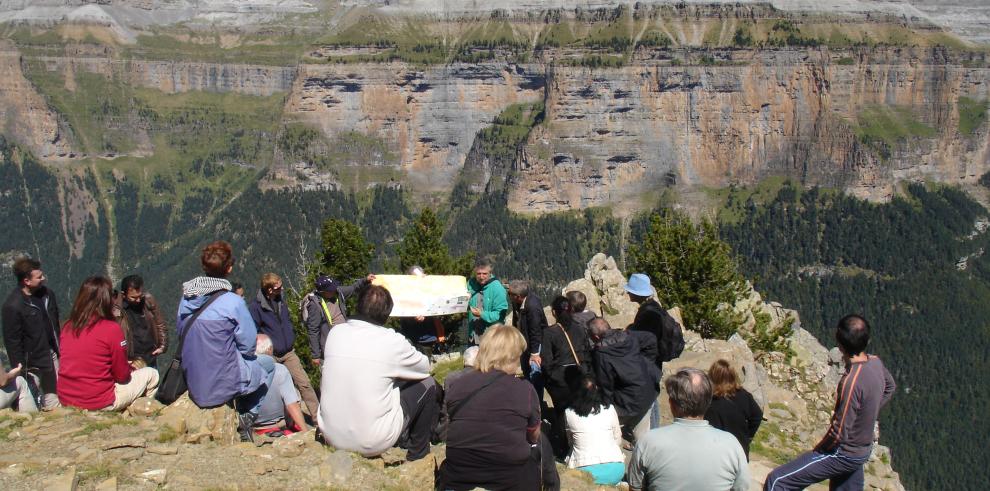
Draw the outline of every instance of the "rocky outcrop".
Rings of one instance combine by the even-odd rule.
[[[37,156],[48,159],[66,156],[70,151],[71,146],[61,125],[58,114],[50,108],[44,98],[24,75],[21,64],[21,55],[8,44],[0,42],[0,123],[3,134],[9,135],[26,146]]]
[[[762,481],[772,468],[815,446],[828,426],[835,399],[835,392],[843,370],[841,356],[836,348],[830,351],[820,344],[812,334],[801,328],[799,314],[774,302],[765,303],[759,293],[750,287],[732,308],[745,319],[740,331],[727,340],[704,339],[685,325],[685,349],[681,356],[663,365],[664,377],[683,367],[691,367],[707,370],[717,359],[726,359],[742,376],[744,389],[750,391],[764,410],[764,421],[751,449],[751,470],[754,478],[753,489],[762,489]],[[589,298],[588,308],[604,316],[614,328],[625,328],[635,314],[636,306],[624,296],[625,276],[617,267],[614,259],[603,254],[596,254],[588,264],[584,278],[571,282],[563,291],[580,290]],[[904,491],[898,476],[891,466],[892,455],[889,448],[877,444],[867,466],[867,490]],[[781,344],[788,351],[753,351],[746,340],[752,336],[758,322],[767,324],[759,328],[786,333]],[[666,394],[662,390],[660,397],[663,420],[669,422],[670,416]],[[668,309],[680,322],[679,308]]]

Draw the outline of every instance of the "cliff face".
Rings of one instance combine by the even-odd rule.
[[[843,188],[860,197],[883,201],[891,196],[898,181],[923,179],[954,183],[973,183],[990,164],[985,126],[972,136],[959,134],[958,97],[985,99],[990,93],[990,69],[965,67],[938,50],[887,49],[855,54],[831,53],[827,50],[732,51],[717,54],[719,66],[672,66],[662,61],[644,59],[621,69],[556,68],[548,79],[548,124],[535,133],[521,160],[510,202],[518,209],[549,211],[628,200],[658,187],[675,184],[721,187],[734,183],[751,183],[770,175],[787,175],[809,183]],[[881,157],[856,134],[860,127],[874,124],[870,107],[892,106],[904,109],[897,118],[911,119],[934,130],[915,140],[895,141]]]
[[[37,155],[42,158],[52,158],[68,154],[70,150],[70,146],[60,125],[58,115],[50,108],[45,100],[25,76],[21,68],[21,57],[18,52],[4,49],[0,45],[0,123],[4,133],[25,144]]]

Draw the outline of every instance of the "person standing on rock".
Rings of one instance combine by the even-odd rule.
[[[607,402],[615,406],[622,428],[623,437],[632,444],[649,430],[649,420],[646,416],[658,395],[659,374],[640,353],[638,345],[628,331],[612,328],[605,319],[595,318],[589,324],[590,335],[594,344],[592,355],[595,377]]]
[[[737,372],[725,359],[719,359],[713,363],[709,369],[708,374],[713,386],[713,398],[711,404],[705,414],[705,419],[714,427],[733,434],[742,446],[748,461],[750,444],[762,423],[763,411],[750,393],[741,386]]]
[[[490,260],[482,258],[475,262],[474,271],[474,277],[468,281],[469,307],[467,318],[467,339],[469,344],[477,345],[486,328],[494,324],[500,324],[504,322],[509,310],[508,297],[504,286],[493,274],[493,265]]]
[[[896,388],[894,380],[879,358],[866,352],[870,337],[870,326],[864,317],[853,314],[842,318],[837,325],[835,337],[847,369],[837,386],[836,402],[830,425],[825,435],[812,451],[806,452],[790,462],[776,468],[766,477],[764,491],[779,491],[800,490],[826,479],[830,480],[829,490],[846,491],[863,490],[865,486],[864,466],[871,456],[874,439],[874,429],[880,409],[890,401]]]
[[[2,307],[3,340],[12,366],[22,365],[29,379],[40,393],[36,394],[43,410],[49,410],[59,406],[57,391],[57,375],[59,367],[60,345],[60,327],[59,310],[54,293],[47,287],[46,278],[39,261],[22,256],[15,261],[12,268],[17,285],[8,296]]]
[[[657,347],[656,357],[653,361],[658,371],[662,372],[662,363],[673,359],[680,355],[684,345],[681,327],[657,301],[653,298],[655,291],[650,282],[650,277],[642,273],[637,273],[630,276],[625,288],[630,300],[639,305],[634,321],[628,328],[630,331],[645,332],[652,334],[655,338]],[[659,404],[655,402],[650,413],[650,428],[659,428],[660,418]]]
[[[146,366],[157,368],[157,357],[166,351],[168,339],[167,327],[156,300],[151,294],[144,291],[143,287],[144,283],[142,277],[138,275],[130,275],[122,279],[119,290],[114,297],[114,318],[121,325],[128,343],[128,360],[139,360]]]
[[[226,278],[233,270],[234,259],[230,243],[217,241],[206,246],[201,252],[201,265],[205,274],[184,283],[177,316],[177,331],[179,336],[186,336],[181,355],[190,397],[199,408],[217,407],[233,400],[239,416],[238,432],[242,441],[253,441],[253,427],[259,413],[261,404],[272,382],[275,362],[272,357],[256,353],[257,329],[243,298],[231,291],[232,286]],[[187,322],[193,315],[197,315],[193,322]]]
[[[338,449],[357,452],[366,457],[378,456],[397,444],[407,450],[406,460],[413,461],[426,457],[430,451],[430,440],[440,412],[437,383],[430,374],[430,361],[401,334],[384,326],[394,306],[390,292],[383,287],[374,285],[364,290],[358,300],[356,317],[333,327],[328,336],[322,366],[321,398],[317,422],[326,443]]]
[[[694,368],[682,368],[665,380],[665,386],[674,420],[673,424],[651,431],[638,442],[628,464],[627,479],[631,491],[648,490],[722,490],[745,491],[750,489],[749,467],[744,452],[738,441],[730,434],[712,427],[703,417],[712,399],[712,385],[706,373]]]
[[[525,281],[518,280],[510,282],[508,293],[513,309],[513,324],[522,334],[527,342],[527,348],[521,356],[520,364],[524,375],[533,385],[541,402],[543,401],[544,379],[541,354],[543,343],[544,332],[548,327],[548,322],[540,298],[531,291],[529,283]]]
[[[347,318],[347,297],[360,292],[374,280],[375,275],[371,274],[361,279],[349,286],[340,286],[336,280],[326,275],[319,275],[315,282],[315,291],[308,294],[303,299],[301,311],[301,316],[308,334],[313,365],[320,366],[328,334],[333,326],[346,322]]]
[[[283,298],[283,281],[276,273],[264,273],[260,283],[260,288],[255,298],[248,307],[249,311],[258,331],[268,336],[273,346],[272,356],[276,362],[284,366],[291,375],[294,386],[298,389],[310,415],[315,418],[318,411],[319,402],[308,375],[294,349],[294,344],[296,336],[287,305]]]
[[[151,367],[136,368],[128,361],[128,344],[121,326],[113,318],[113,287],[110,279],[100,276],[93,276],[84,281],[76,297],[70,315],[61,332],[61,363],[59,369],[58,395],[62,405],[92,410],[122,411],[140,397],[154,397],[159,383],[159,372]]]

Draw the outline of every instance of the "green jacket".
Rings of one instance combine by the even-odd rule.
[[[468,282],[468,290],[470,297],[468,315],[468,336],[469,340],[476,333],[480,336],[488,326],[499,323],[503,323],[509,311],[508,296],[505,288],[497,278],[492,276],[491,280],[483,286],[478,284],[477,279],[471,278]],[[483,306],[480,319],[472,314],[470,309],[474,308],[478,305],[479,296],[483,296]]]

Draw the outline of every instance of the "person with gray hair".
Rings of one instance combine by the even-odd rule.
[[[747,459],[739,442],[732,434],[713,428],[703,417],[712,399],[712,383],[704,371],[694,368],[682,368],[665,380],[664,387],[668,394],[671,411],[675,418],[673,424],[651,431],[638,442],[628,465],[627,478],[631,490],[663,490],[730,489],[734,491],[746,491],[751,486]]]
[[[294,386],[289,370],[282,363],[275,363],[272,384],[262,401],[258,417],[254,425],[255,434],[264,434],[274,437],[293,432],[304,431],[308,430],[301,407],[301,396]],[[271,356],[274,348],[271,338],[264,334],[258,334],[256,344],[256,352]],[[280,424],[285,421],[286,430],[281,429]]]
[[[649,430],[649,419],[646,415],[655,401],[659,391],[659,372],[653,369],[651,362],[640,353],[640,348],[634,337],[627,331],[619,329],[612,329],[606,320],[600,317],[591,320],[588,325],[589,335],[593,343],[592,360],[595,375],[605,400],[615,406],[624,439],[632,445]]]
[[[544,385],[541,354],[544,330],[548,328],[548,323],[540,298],[531,291],[529,282],[521,280],[514,280],[509,283],[508,295],[513,312],[512,323],[520,332],[526,340],[527,346],[521,356],[520,363],[524,375],[533,385],[541,402],[543,401]]]

